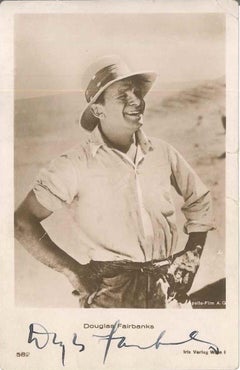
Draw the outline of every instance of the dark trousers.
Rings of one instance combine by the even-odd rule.
[[[88,273],[86,279],[91,280],[92,291],[89,295],[79,299],[80,307],[91,308],[166,308],[166,291],[162,289],[162,283],[165,279],[164,276],[167,272],[167,266],[159,266],[159,261],[151,261],[142,263],[127,261],[91,261],[88,265],[87,269]]]

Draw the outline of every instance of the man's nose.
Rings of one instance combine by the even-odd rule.
[[[142,99],[137,95],[135,91],[130,91],[128,95],[128,100],[130,105],[134,105],[137,106],[141,105],[143,99]]]

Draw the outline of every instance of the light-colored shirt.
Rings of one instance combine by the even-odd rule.
[[[54,160],[45,168],[41,170],[35,182],[33,190],[39,202],[50,211],[54,211],[67,204],[78,227],[79,238],[86,260],[97,260],[106,261],[127,259],[134,261],[147,261],[153,259],[163,259],[168,257],[175,251],[177,240],[177,233],[175,207],[171,195],[171,186],[185,199],[182,211],[186,218],[184,229],[185,233],[198,232],[204,232],[213,229],[211,202],[209,191],[183,157],[170,145],[159,139],[153,138],[149,139],[140,128],[136,134],[136,142],[137,148],[136,157],[134,162],[125,154],[108,146],[104,141],[97,127],[90,136],[77,147]]]

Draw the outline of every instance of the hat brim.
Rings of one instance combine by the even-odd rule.
[[[116,82],[132,77],[134,77],[141,76],[143,80],[141,83],[142,96],[144,97],[148,92],[151,88],[156,79],[157,75],[155,72],[151,72],[147,71],[149,72],[140,72],[123,76],[120,77],[113,80],[108,83],[102,88],[101,88],[91,101],[87,105],[83,111],[80,119],[80,123],[83,128],[88,131],[93,131],[94,128],[98,125],[99,121],[99,119],[92,114],[91,105],[95,103],[98,98],[108,87]]]

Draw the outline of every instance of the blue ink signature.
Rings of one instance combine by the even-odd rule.
[[[187,339],[179,342],[165,342],[161,340],[166,335],[166,330],[164,330],[160,333],[155,341],[151,344],[147,346],[143,346],[138,344],[131,344],[127,343],[127,338],[124,336],[114,336],[120,326],[120,322],[121,321],[117,320],[111,329],[110,333],[106,335],[93,335],[93,337],[97,337],[101,341],[106,341],[106,345],[104,353],[103,364],[105,364],[107,357],[109,353],[112,342],[117,343],[117,349],[133,347],[142,350],[146,350],[152,348],[159,349],[160,346],[175,346],[184,344],[192,341],[199,342],[205,344],[209,346],[208,348],[214,351],[214,353],[219,354],[220,352],[218,346],[205,340],[200,339],[196,336],[198,336],[199,332],[195,330],[190,333]],[[57,333],[49,331],[41,324],[37,323],[30,323],[29,328],[28,343],[34,343],[37,348],[41,350],[45,348],[49,343],[51,339],[51,344],[58,345],[61,349],[61,360],[62,366],[65,366],[65,361],[66,347],[64,343],[57,338]],[[74,332],[72,339],[72,344],[78,348],[79,352],[82,352],[86,349],[84,343],[78,343],[78,335]]]
[[[65,346],[62,341],[57,341],[57,334],[54,332],[49,332],[43,325],[36,323],[31,323],[29,326],[29,330],[28,343],[30,343],[34,342],[37,348],[41,349],[45,348],[48,344],[51,337],[52,335],[52,344],[58,345],[60,346],[62,351],[61,354],[61,361],[63,366],[65,366]],[[72,341],[73,345],[80,347],[78,352],[81,352],[85,350],[85,345],[81,343],[77,343],[77,334],[75,333],[74,332]]]
[[[204,340],[197,338],[199,332],[195,330],[190,333],[188,339],[178,342],[162,342],[162,339],[166,333],[165,330],[161,332],[154,343],[147,346],[141,346],[137,344],[126,344],[126,336],[113,336],[117,332],[120,321],[116,321],[109,334],[103,336],[99,335],[92,335],[96,337],[106,341],[106,346],[104,356],[103,363],[105,363],[109,352],[112,341],[117,340],[117,348],[121,349],[122,347],[128,348],[133,347],[137,348],[141,350],[146,350],[152,348],[159,349],[160,346],[172,346],[181,345],[187,343],[191,341],[195,341],[210,345],[209,346],[209,349],[213,350],[217,355],[220,352],[218,346],[214,344]]]

